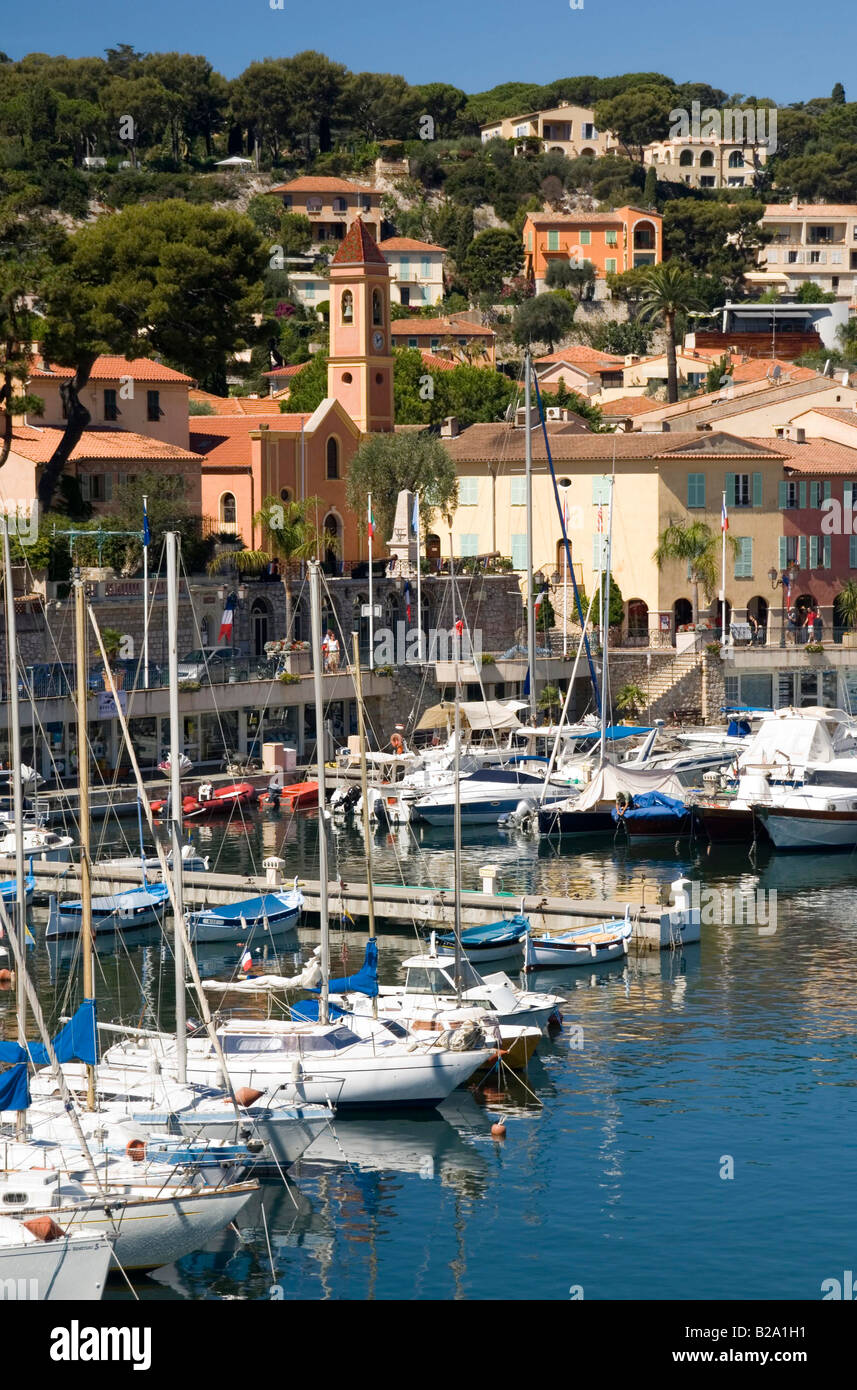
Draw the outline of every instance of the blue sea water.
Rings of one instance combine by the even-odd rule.
[[[686,872],[709,889],[765,893],[775,931],[750,923],[704,925],[702,944],[597,967],[538,975],[538,984],[563,996],[564,1030],[541,1046],[523,1081],[494,1078],[485,1089],[461,1090],[434,1115],[343,1121],[292,1170],[289,1187],[267,1182],[232,1232],[177,1265],[135,1281],[140,1298],[352,1299],[820,1299],[823,1280],[838,1277],[857,1260],[857,1029],[857,921],[853,856],[761,856],[754,865],[740,847],[710,855],[689,845],[630,850],[606,841],[561,847],[482,832],[465,838],[463,886],[478,886],[480,865],[497,863],[504,891],[637,899]],[[150,942],[101,950],[98,969],[99,1016],[170,1023],[174,999],[169,948]],[[200,847],[224,869],[253,869],[275,849],[286,857],[288,871],[314,877],[317,826],[310,816],[253,822],[249,837],[214,828],[201,831]],[[375,841],[375,878],[450,886],[453,846],[442,834],[399,832]],[[50,962],[39,933],[35,969],[44,1006],[55,1019],[80,990],[74,959]],[[365,874],[365,851],[356,831],[335,833],[333,872],[347,880]],[[393,982],[416,940],[399,929],[381,936],[381,978]],[[336,919],[333,957],[352,970],[362,957],[361,933]],[[318,932],[302,928],[299,956],[306,959]],[[215,974],[224,962],[202,956],[202,969]],[[507,1126],[504,1141],[490,1137],[498,1118]]]

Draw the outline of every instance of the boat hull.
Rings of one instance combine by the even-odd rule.
[[[89,1236],[71,1235],[55,1240],[29,1243],[11,1248],[0,1246],[0,1285],[6,1298],[34,1301],[99,1301],[103,1295],[111,1260],[111,1243],[106,1234],[93,1234]]]
[[[538,826],[540,834],[564,837],[579,835],[614,834],[615,827],[610,810],[577,811],[554,809],[547,807],[538,812]]]
[[[775,847],[784,850],[810,852],[820,849],[849,850],[857,848],[857,814],[846,812],[784,808],[760,811],[760,817]]]
[[[267,1111],[257,1114],[251,1108],[246,1111],[246,1123],[237,1123],[231,1104],[224,1103],[221,1114],[201,1109],[169,1114],[145,1111],[133,1113],[132,1118],[143,1130],[162,1133],[167,1129],[190,1140],[210,1140],[234,1144],[240,1130],[247,1133],[250,1141],[264,1144],[264,1149],[256,1158],[257,1165],[276,1164],[285,1168],[297,1161],[307,1149],[331,1124],[332,1112],[326,1109],[315,1112],[308,1107],[295,1107],[293,1114],[285,1118]]]

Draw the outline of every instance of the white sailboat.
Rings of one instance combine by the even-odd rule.
[[[65,1301],[84,1302],[100,1300],[104,1292],[112,1256],[112,1240],[105,1234],[68,1233],[52,1220],[16,1221],[7,1216],[0,1216],[0,1288],[5,1289],[5,1298],[20,1301]]]

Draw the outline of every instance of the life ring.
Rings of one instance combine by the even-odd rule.
[[[394,733],[391,737],[390,741],[391,747],[395,753],[402,753],[404,745],[400,734]]]
[[[131,1140],[127,1143],[125,1152],[127,1157],[134,1162],[143,1162],[146,1156],[146,1145],[143,1139],[137,1138]]]

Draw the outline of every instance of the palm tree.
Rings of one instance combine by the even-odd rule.
[[[696,521],[685,524],[671,521],[663,531],[653,555],[653,559],[660,571],[667,562],[676,561],[689,566],[692,595],[693,626],[698,622],[699,604],[699,585],[703,586],[706,596],[710,600],[716,588],[718,536],[705,522]],[[727,540],[734,556],[738,548],[734,538],[727,535]]]
[[[705,304],[696,292],[692,273],[673,260],[646,268],[640,297],[638,318],[641,323],[658,322],[663,324],[667,338],[668,402],[675,403],[678,399],[675,323],[677,314],[706,308]]]
[[[210,574],[233,568],[250,573],[259,573],[276,558],[282,562],[282,575],[285,592],[286,618],[286,631],[291,634],[292,620],[292,582],[298,562],[321,557],[324,552],[338,549],[338,539],[320,528],[315,518],[326,509],[322,499],[317,497],[285,502],[269,495],[253,518],[253,526],[261,528],[263,540],[268,540],[267,548],[235,550],[216,556],[207,567]]]

